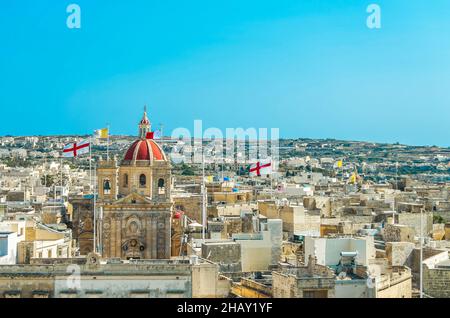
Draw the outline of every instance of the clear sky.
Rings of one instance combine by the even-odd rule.
[[[166,1],[146,0],[16,0],[0,2],[0,102],[1,114],[0,135],[63,134],[85,134],[110,122],[112,134],[136,134],[144,103],[148,105],[150,118],[155,126],[163,122],[165,135],[178,126],[193,129],[194,119],[203,119],[203,127],[279,128],[282,137],[330,138],[428,145],[450,146],[450,1],[446,0],[291,0],[215,0],[170,0]],[[381,29],[369,29],[366,25],[366,8],[372,2],[381,6]],[[71,2],[81,6],[81,29],[68,29],[66,8]]]

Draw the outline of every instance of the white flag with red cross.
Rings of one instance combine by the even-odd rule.
[[[270,159],[266,159],[268,160],[261,160],[251,165],[249,170],[250,176],[256,176],[267,175],[272,173],[272,163]]]
[[[67,144],[64,146],[63,153],[63,157],[69,158],[76,157],[83,154],[91,152],[90,151],[90,144],[89,140],[82,140],[81,142],[77,143],[73,143]]]

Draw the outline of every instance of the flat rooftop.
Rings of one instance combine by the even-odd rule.
[[[441,268],[450,269],[450,259],[443,261],[437,264],[436,263],[436,268]]]

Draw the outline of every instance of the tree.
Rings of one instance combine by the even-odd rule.
[[[49,175],[45,176],[42,176],[41,179],[41,184],[44,184],[45,187],[50,187],[55,184],[55,176],[53,175]]]
[[[184,175],[191,176],[195,175],[194,171],[191,166],[189,166],[185,164],[183,164],[181,168],[182,172],[181,174]]]
[[[441,215],[433,215],[433,224],[440,224],[445,223],[445,221]]]

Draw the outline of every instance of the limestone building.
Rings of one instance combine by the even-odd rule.
[[[231,281],[219,275],[218,266],[210,262],[197,260],[194,264],[188,259],[154,260],[103,260],[97,254],[91,253],[85,257],[58,259],[36,259],[31,265],[0,265],[0,298],[161,298],[201,298],[228,297]]]
[[[97,171],[99,218],[99,225],[98,229],[99,245],[98,249],[104,257],[111,257],[125,259],[168,259],[171,255],[171,214],[172,208],[171,193],[171,171],[170,163],[161,146],[152,139],[146,139],[147,135],[150,131],[151,126],[145,110],[143,117],[139,124],[139,137],[127,150],[122,160],[118,163],[115,158],[99,162]]]

